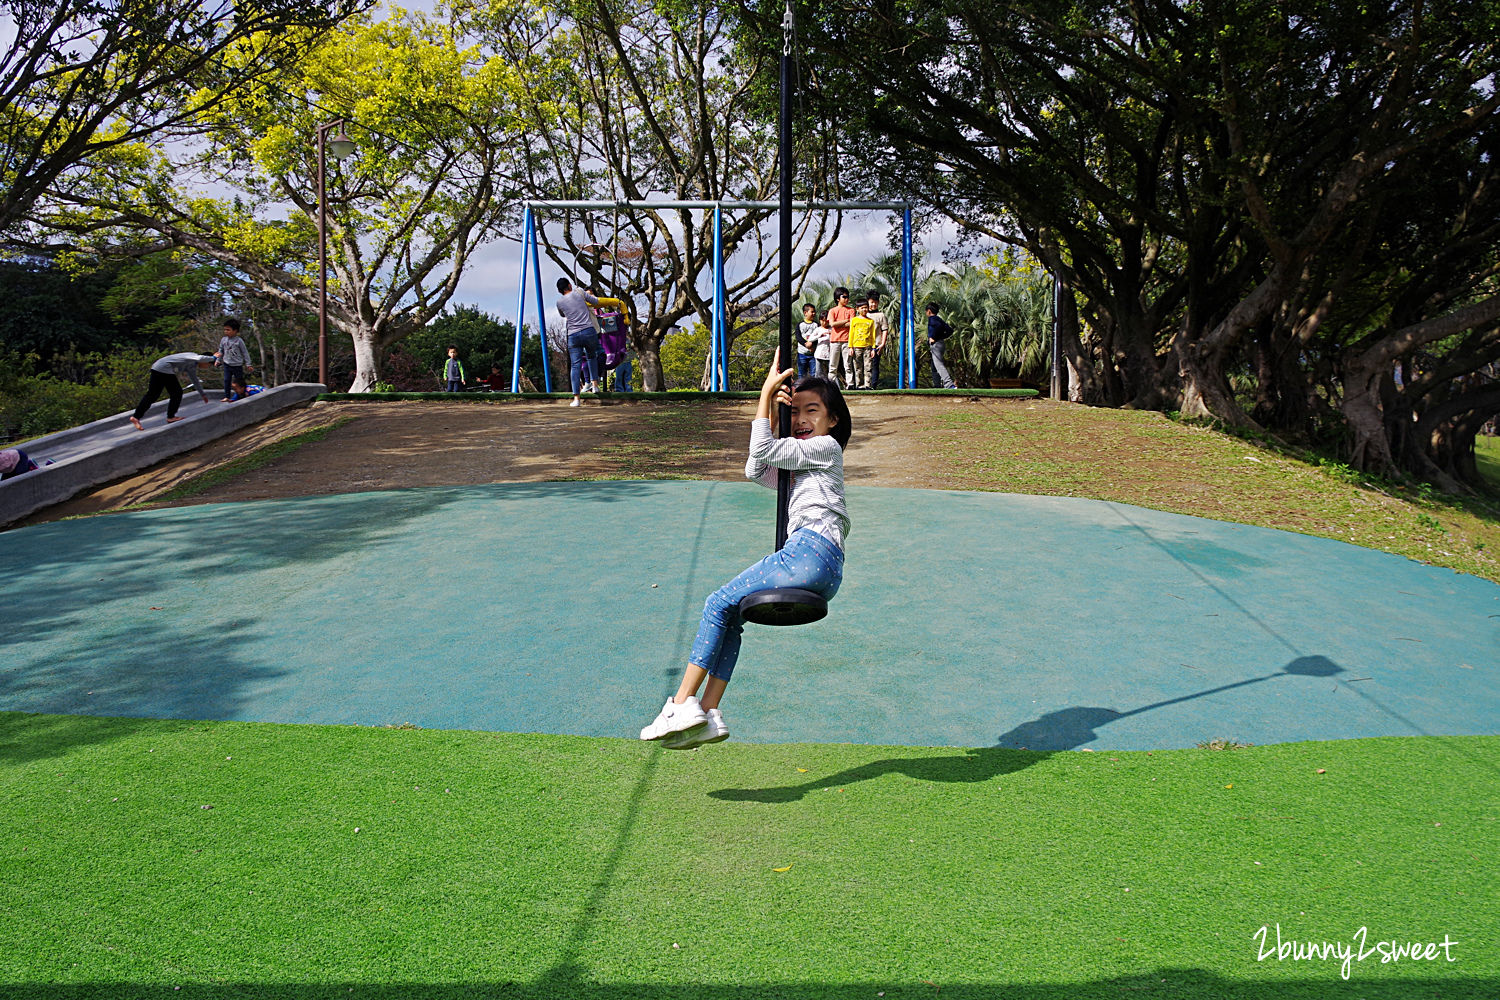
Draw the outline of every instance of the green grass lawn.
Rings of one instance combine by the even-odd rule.
[[[1479,435],[1476,439],[1476,460],[1480,472],[1497,492],[1500,492],[1500,437]]]
[[[627,740],[390,729],[126,720],[0,714],[0,865],[0,995],[8,997],[417,997],[992,998],[1380,998],[1500,996],[1494,859],[1500,855],[1500,737],[1385,739],[1149,753],[1055,753],[836,745],[722,745],[682,754]],[[1345,980],[1340,959],[1276,958],[1276,925],[1284,940],[1357,948]],[[1377,942],[1444,942],[1448,953],[1382,964]]]
[[[1104,409],[1022,400],[990,402],[946,414],[916,428],[953,487],[1113,500],[1166,511],[1327,537],[1500,581],[1500,501],[1495,497],[1460,497],[1438,493],[1415,483],[1390,483],[1327,461],[1319,463],[1206,427],[1176,422],[1154,412]],[[1488,454],[1500,464],[1500,449],[1490,444]]]

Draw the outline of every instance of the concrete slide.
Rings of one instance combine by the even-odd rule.
[[[210,393],[207,404],[189,387],[178,414],[186,419],[167,425],[165,400],[154,404],[143,420],[144,431],[135,430],[126,412],[18,444],[39,465],[48,460],[54,463],[0,483],[0,526],[11,524],[41,509],[66,500],[83,491],[132,474],[265,419],[285,409],[309,404],[327,389],[316,383],[292,383],[278,386],[233,403],[222,403],[217,393]]]

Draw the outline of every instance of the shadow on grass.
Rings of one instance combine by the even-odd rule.
[[[798,785],[757,789],[720,789],[708,793],[711,798],[727,801],[751,801],[769,803],[785,803],[799,800],[810,792],[871,780],[890,774],[899,774],[920,781],[977,783],[1022,770],[1049,757],[1050,753],[988,747],[964,751],[960,754],[938,757],[892,758],[873,761]]]
[[[1426,978],[1371,976],[1340,980],[1336,961],[1323,974],[1261,983],[1232,979],[1201,969],[1164,968],[1137,974],[1088,981],[1049,983],[836,982],[768,982],[752,985],[719,985],[707,983],[594,983],[585,968],[562,964],[534,982],[337,984],[265,983],[151,983],[103,982],[60,985],[0,983],[0,995],[14,1000],[131,1000],[164,996],[189,1000],[475,1000],[638,1000],[646,998],[733,1000],[866,1000],[881,995],[887,1000],[1098,1000],[1128,997],[1194,1000],[1404,1000],[1417,997],[1450,1000],[1491,1000],[1500,994],[1500,977]]]
[[[133,735],[147,720],[124,718],[103,718],[71,716],[41,716],[29,713],[0,712],[0,763],[15,765],[61,756],[76,747],[105,743]],[[0,987],[0,996],[5,996],[4,990]]]
[[[889,774],[901,774],[914,779],[937,782],[976,783],[1023,769],[1048,758],[1053,752],[1073,749],[1098,738],[1097,729],[1111,722],[1167,706],[1286,676],[1333,677],[1344,670],[1324,656],[1300,657],[1276,672],[1123,711],[1101,707],[1075,706],[1051,712],[1017,726],[999,737],[996,746],[966,750],[962,754],[942,757],[892,758],[875,761],[800,785],[758,789],[720,789],[707,794],[719,800],[782,803],[800,800],[807,792],[869,780]]]

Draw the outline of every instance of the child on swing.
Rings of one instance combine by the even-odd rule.
[[[836,383],[826,377],[806,376],[789,389],[787,385],[795,370],[779,371],[779,350],[762,386],[751,433],[746,477],[776,489],[778,470],[787,468],[793,475],[785,546],[747,569],[708,598],[681,684],[654,720],[640,732],[641,740],[660,740],[666,749],[686,749],[727,739],[729,732],[719,705],[739,654],[743,624],[738,603],[749,594],[775,588],[800,588],[832,599],[841,584],[844,557],[843,544],[850,527],[844,496],[843,452],[851,433],[850,412]],[[771,419],[775,403],[790,406],[792,438],[774,438]]]

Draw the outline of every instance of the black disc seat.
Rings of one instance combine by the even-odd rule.
[[[824,618],[827,614],[827,600],[815,592],[794,588],[779,588],[752,593],[741,600],[739,610],[744,619],[755,624],[781,626],[808,624]]]

